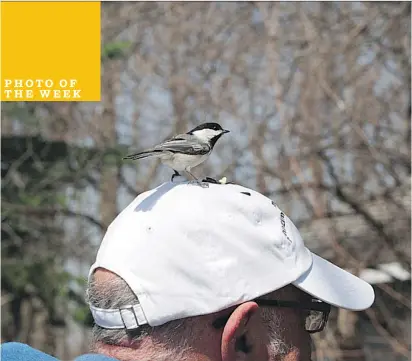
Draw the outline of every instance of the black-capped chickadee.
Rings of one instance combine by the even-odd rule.
[[[221,136],[230,131],[223,129],[218,123],[205,123],[196,127],[185,134],[179,134],[147,150],[134,154],[129,155],[123,158],[136,160],[148,157],[155,157],[160,159],[162,163],[172,168],[174,172],[172,179],[176,176],[180,176],[180,172],[185,171],[197,181],[197,178],[190,172],[192,168],[200,164],[206,160],[211,153],[216,143]]]

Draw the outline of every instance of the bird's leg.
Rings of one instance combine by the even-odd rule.
[[[174,173],[171,178],[171,182],[173,182],[174,178],[174,177],[178,176],[179,178],[180,174],[180,173],[175,170],[174,169]]]
[[[198,184],[200,186],[204,188],[208,188],[210,186],[206,183],[204,183],[196,178],[190,171],[186,169],[185,171],[193,178],[193,182]]]
[[[199,182],[199,181],[190,171],[186,169],[185,171],[190,175],[193,179],[194,180],[197,182]]]

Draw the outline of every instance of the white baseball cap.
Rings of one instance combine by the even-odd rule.
[[[206,189],[196,184],[168,182],[135,198],[116,218],[108,228],[98,252],[96,261],[91,267],[89,277],[100,266],[123,278],[138,298],[140,303],[116,309],[103,309],[89,305],[96,324],[107,329],[122,328],[132,329],[144,324],[158,326],[172,320],[212,313],[249,301],[290,284],[329,304],[351,310],[364,310],[374,302],[374,290],[368,283],[312,253],[306,248],[296,227],[272,200],[253,190],[234,184],[210,184]]]

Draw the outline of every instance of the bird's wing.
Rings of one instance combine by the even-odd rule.
[[[210,146],[205,143],[200,143],[192,139],[192,136],[186,134],[182,134],[174,137],[154,147],[154,150],[157,151],[161,150],[164,151],[169,151],[173,153],[181,153],[197,155],[202,154],[207,154],[210,150]]]

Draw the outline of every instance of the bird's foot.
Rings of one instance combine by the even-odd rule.
[[[174,173],[171,178],[171,182],[173,182],[175,177],[180,177],[181,176],[180,173],[175,170],[174,169]]]
[[[196,179],[197,180],[192,180],[187,183],[191,185],[196,185],[201,187],[204,188],[209,188],[209,184]]]
[[[209,184],[205,182],[199,181],[199,186],[203,188],[209,188]]]
[[[202,181],[198,179],[187,169],[184,171],[193,179],[189,181],[188,184],[195,184],[201,186],[203,188],[207,188],[210,186],[206,183],[203,183]]]

